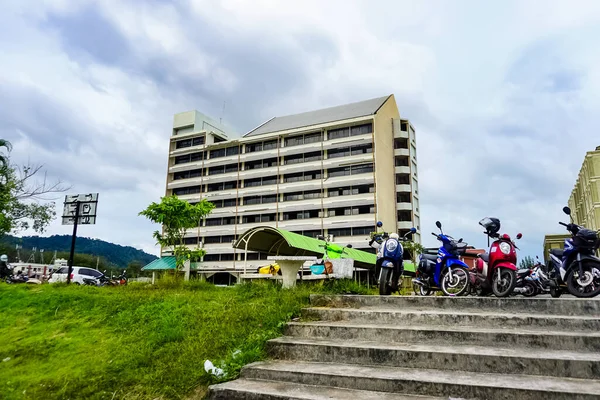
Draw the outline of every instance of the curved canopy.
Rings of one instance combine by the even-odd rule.
[[[294,233],[284,230],[266,226],[259,226],[246,231],[233,245],[234,248],[262,252],[273,255],[304,256],[322,256],[324,252],[325,241],[312,238]],[[358,266],[369,268],[376,263],[376,255],[363,251],[350,248],[344,248],[340,258],[354,259]],[[342,247],[335,244],[330,244],[330,251],[342,252]]]

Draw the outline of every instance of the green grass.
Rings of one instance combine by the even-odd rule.
[[[309,294],[317,292],[373,294],[372,290],[344,281],[299,284],[295,289],[282,289],[271,282],[246,284],[223,288],[200,282],[183,283],[172,279],[160,280],[157,285],[132,284],[126,287],[104,288],[55,285],[0,285],[0,399],[164,399],[201,398],[208,385],[217,382],[215,378],[204,371],[203,363],[208,359],[226,371],[225,379],[235,378],[243,365],[265,358],[265,341],[281,335],[285,322],[297,315],[308,304]]]

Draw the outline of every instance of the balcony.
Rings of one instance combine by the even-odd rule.
[[[258,160],[263,159],[273,158],[278,156],[278,149],[276,148],[274,149],[266,150],[247,153],[243,153],[239,155],[239,161],[241,162],[254,161]]]
[[[406,166],[398,166],[400,167],[395,167],[395,173],[398,174],[410,174],[410,167]]]
[[[409,156],[410,154],[409,149],[401,148],[394,150],[394,155],[397,156]]]
[[[209,236],[216,236],[233,235],[236,233],[235,230],[236,225],[228,225],[206,226],[200,227],[200,237]]]
[[[185,163],[174,165],[169,167],[169,173],[183,172],[184,171],[202,168],[203,164],[201,163],[203,163],[200,159],[200,161]]]
[[[375,214],[361,214],[357,215],[350,215],[331,217],[325,218],[323,221],[325,229],[330,229],[350,227],[358,227],[362,226],[373,225],[376,223],[376,219]]]
[[[397,228],[400,229],[409,229],[413,227],[414,226],[412,221],[398,221],[397,224]]]
[[[410,193],[412,189],[410,184],[400,184],[396,185],[396,192],[398,193],[405,192]]]
[[[407,211],[412,211],[413,207],[412,203],[402,202],[403,203],[398,203],[396,204],[396,208],[399,212],[400,210]]]

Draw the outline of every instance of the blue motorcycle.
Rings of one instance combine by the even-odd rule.
[[[596,257],[596,252],[600,246],[600,242],[597,232],[583,227],[573,223],[572,216],[570,224],[559,222],[571,233],[572,237],[565,240],[564,250],[556,249],[551,249],[547,266],[551,296],[556,298],[561,296],[564,286],[573,296],[588,298],[597,296],[600,292],[600,258]],[[571,217],[571,211],[569,207],[564,207],[563,212]]]
[[[410,236],[417,231],[414,227],[402,238],[396,233],[389,234],[384,232],[375,233],[370,240],[369,245],[377,249],[376,274],[378,273],[379,291],[379,295],[388,295],[399,290],[399,280],[403,273],[403,247],[400,241],[407,241]],[[384,224],[379,220],[376,227],[381,228]]]
[[[433,291],[441,291],[448,296],[459,296],[464,294],[469,290],[470,282],[470,278],[467,265],[458,258],[466,253],[467,248],[467,244],[460,239],[457,241],[450,236],[443,233],[441,223],[437,220],[436,225],[440,230],[440,234],[432,233],[442,244],[436,255],[430,254],[421,254],[419,265],[416,272],[416,278],[412,281],[416,293],[422,295],[428,295]]]

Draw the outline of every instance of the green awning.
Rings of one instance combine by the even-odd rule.
[[[233,247],[238,249],[262,252],[273,255],[282,255],[297,256],[306,255],[322,257],[324,250],[325,241],[305,236],[280,229],[264,226],[249,229],[234,243]],[[350,248],[344,248],[340,258],[346,258],[353,259],[360,265],[367,268],[376,263],[376,255],[356,249]],[[338,246],[341,252],[342,246],[337,244],[330,244],[330,248],[333,245],[333,251],[337,251]]]
[[[153,261],[142,268],[142,271],[150,271],[163,270],[176,269],[176,258],[173,256],[167,256],[160,258]]]

